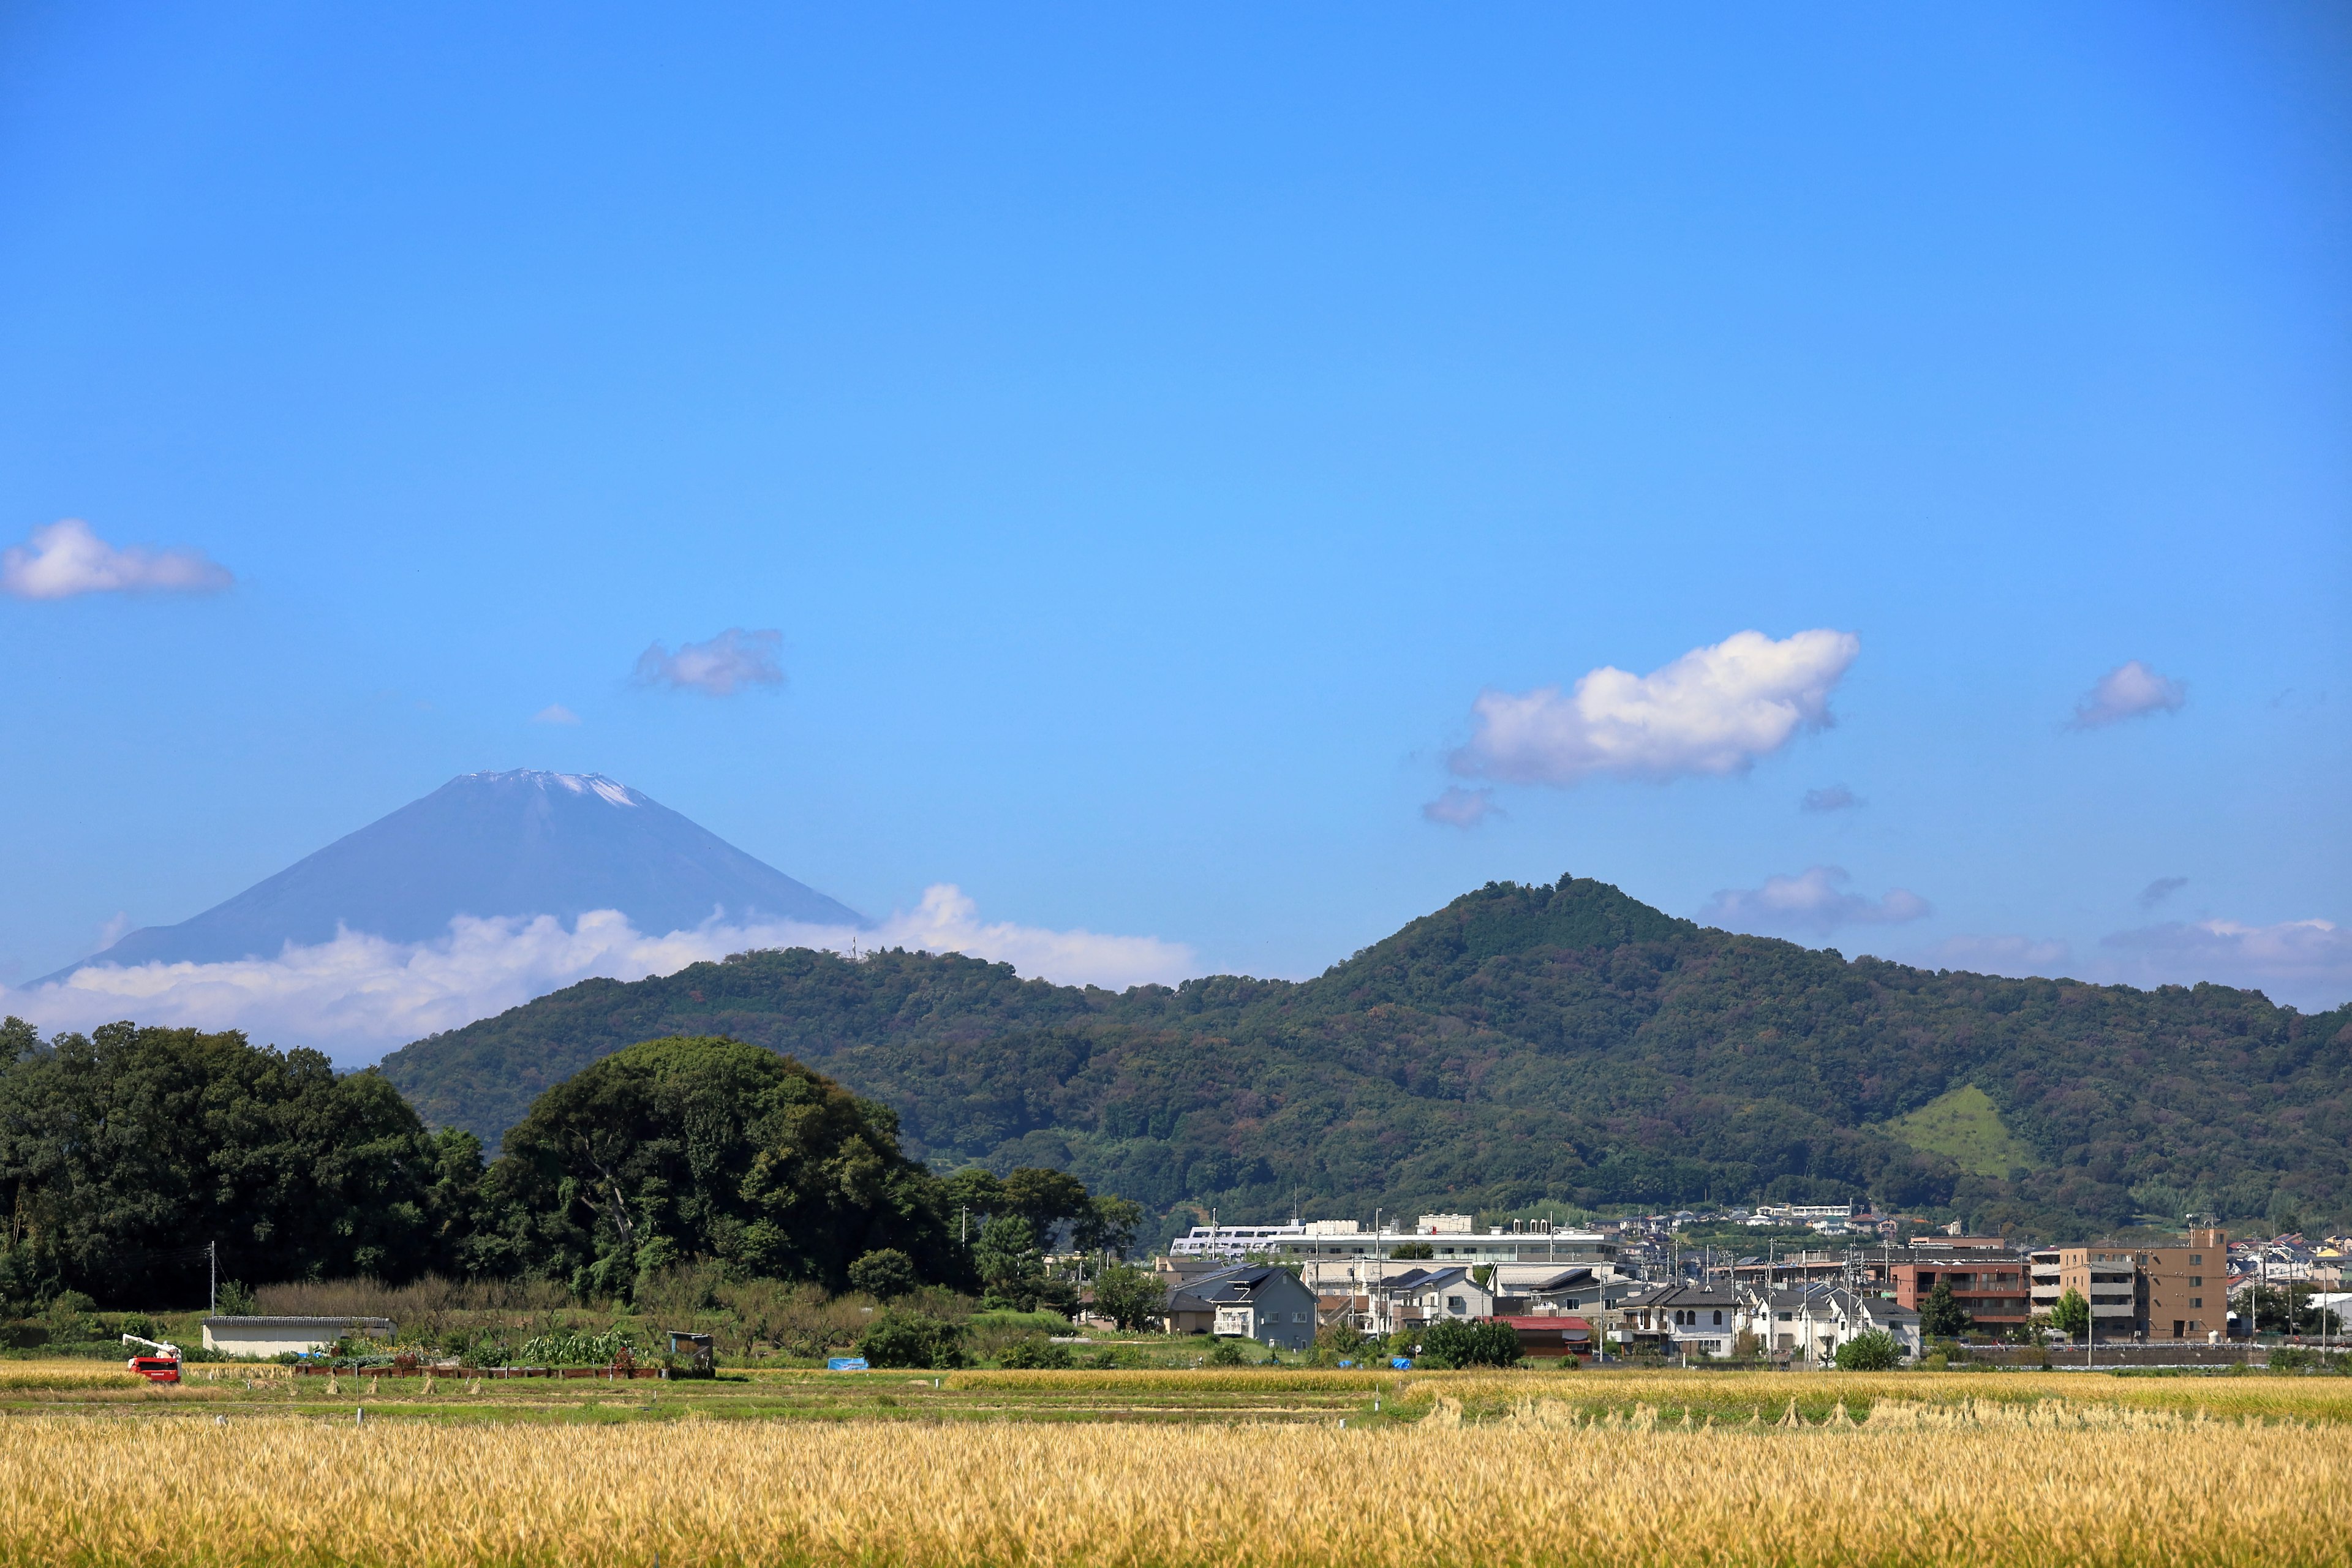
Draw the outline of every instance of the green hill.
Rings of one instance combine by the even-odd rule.
[[[1548,1197],[1589,1205],[1849,1198],[2067,1237],[2128,1222],[2138,1209],[2342,1218],[2352,1199],[2352,1007],[2309,1016],[2227,987],[2128,989],[1922,970],[1694,926],[1588,879],[1549,887],[1490,883],[1304,984],[1223,976],[1118,994],[1052,985],[964,957],[887,952],[856,961],[803,950],[747,953],[635,984],[591,981],[393,1054],[383,1068],[431,1121],[497,1138],[541,1089],[608,1052],[655,1036],[724,1034],[786,1052],[898,1110],[909,1152],[939,1166],[1051,1164],[1173,1216],[1190,1204],[1255,1217],[1290,1211],[1369,1218],[1373,1205],[1510,1208]]]

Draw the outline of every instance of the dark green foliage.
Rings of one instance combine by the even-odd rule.
[[[1517,1335],[1508,1323],[1445,1319],[1430,1325],[1421,1335],[1422,1352],[1431,1365],[1442,1368],[1499,1367],[1515,1365],[1522,1356]]]
[[[1076,1178],[1059,1170],[1024,1166],[1009,1172],[1003,1179],[1004,1207],[1002,1211],[1025,1219],[1041,1246],[1049,1247],[1059,1224],[1077,1218],[1087,1207],[1088,1199],[1086,1186]]]
[[[2127,988],[1921,971],[1675,921],[1600,883],[1565,879],[1554,887],[1489,884],[1303,984],[1220,977],[1115,994],[1019,981],[1007,966],[896,952],[851,962],[807,951],[754,953],[633,984],[593,981],[394,1054],[384,1068],[435,1121],[495,1133],[542,1087],[593,1058],[652,1034],[717,1029],[794,1056],[899,1111],[911,1154],[943,1164],[1061,1169],[1181,1224],[1213,1203],[1229,1215],[1286,1212],[1297,1192],[1318,1213],[1369,1218],[1373,1206],[1516,1207],[1543,1196],[1584,1205],[1858,1198],[2066,1239],[2105,1229],[2172,1201],[2227,1218],[2295,1209],[2308,1217],[2352,1213],[2352,1008],[2308,1017],[2224,986]],[[1981,1086],[2033,1163],[1979,1176],[1902,1142],[1888,1124],[1966,1082]]]
[[[1096,1308],[1123,1331],[1145,1330],[1164,1314],[1167,1291],[1152,1272],[1121,1263],[1100,1270],[1092,1284]]]
[[[989,1221],[972,1250],[973,1262],[983,1288],[982,1309],[1026,1311],[1073,1305],[1076,1292],[1057,1288],[1048,1278],[1030,1222],[1017,1215],[1005,1214]]]
[[[856,1352],[876,1368],[952,1369],[965,1365],[962,1326],[936,1318],[895,1309],[884,1310],[856,1341]]]
[[[1871,1331],[1847,1341],[1837,1348],[1834,1358],[1838,1369],[1850,1372],[1883,1372],[1895,1369],[1901,1363],[1901,1347],[1894,1336],[1883,1331]]]
[[[116,1025],[43,1041],[14,1017],[0,1026],[0,1188],[8,1215],[0,1241],[0,1294],[22,1302],[73,1288],[109,1303],[151,1306],[205,1300],[208,1272],[204,1245],[217,1240],[223,1270],[253,1280],[370,1274],[398,1281],[428,1269],[454,1270],[478,1198],[478,1148],[467,1137],[431,1134],[389,1081],[373,1071],[338,1077],[320,1053],[251,1047],[242,1035]]]
[[[881,1248],[864,1254],[851,1263],[848,1269],[848,1279],[852,1288],[886,1300],[903,1295],[913,1289],[919,1282],[913,1262],[905,1253],[895,1248]]]
[[[1205,1357],[1207,1364],[1214,1366],[1237,1366],[1244,1364],[1248,1359],[1240,1341],[1233,1338],[1223,1338],[1217,1341]]]
[[[1142,1205],[1128,1199],[1104,1195],[1089,1197],[1072,1223],[1072,1246],[1080,1251],[1122,1258],[1134,1243],[1146,1216]]]
[[[1920,1307],[1922,1334],[1933,1338],[1948,1338],[1965,1332],[1971,1325],[1972,1318],[1958,1302],[1948,1282],[1939,1279]]]
[[[690,1259],[717,1258],[742,1275],[807,1280],[841,1289],[853,1259],[884,1247],[905,1254],[920,1279],[951,1282],[962,1270],[934,1179],[899,1152],[894,1114],[785,1058],[729,1039],[676,1037],[648,1041],[603,1059],[542,1095],[506,1137],[504,1155],[488,1174],[508,1267],[570,1281],[577,1294],[628,1295],[638,1278]]]
[[[1424,1260],[1434,1259],[1434,1251],[1433,1246],[1427,1243],[1405,1243],[1395,1246],[1389,1254],[1391,1258],[1402,1260]]]
[[[2344,1331],[2340,1314],[2311,1302],[2314,1287],[2305,1285],[2257,1286],[2245,1291],[2237,1303],[2241,1315],[2251,1311],[2255,1323],[2255,1331],[2309,1334],[2336,1334]]]
[[[1075,1358],[1069,1347],[1054,1343],[1048,1336],[1038,1334],[1017,1340],[998,1356],[999,1365],[1008,1369],[1033,1370],[1068,1370],[1076,1365]]]
[[[2052,1326],[2073,1338],[2087,1334],[2091,1321],[2088,1300],[2081,1292],[2070,1287],[2064,1290],[2053,1307],[2050,1315]]]

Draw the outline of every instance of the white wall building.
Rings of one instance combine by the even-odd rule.
[[[1429,1247],[1432,1256],[1422,1264],[1613,1263],[1619,1252],[1617,1237],[1551,1228],[1544,1221],[1518,1229],[1477,1228],[1472,1216],[1462,1215],[1423,1215],[1410,1227],[1365,1228],[1353,1220],[1297,1221],[1288,1225],[1196,1226],[1170,1244],[1171,1258],[1251,1257],[1305,1262],[1389,1259],[1400,1246]]]
[[[347,1336],[389,1339],[395,1330],[392,1320],[375,1318],[284,1316],[214,1316],[202,1319],[203,1342],[205,1349],[238,1357],[265,1359],[282,1354],[320,1351]]]
[[[1839,1346],[1873,1331],[1891,1334],[1906,1358],[1916,1358],[1924,1350],[1918,1314],[1889,1299],[1864,1295],[1839,1287],[1815,1284],[1769,1290],[1751,1289],[1743,1298],[1739,1326],[1753,1333],[1767,1351],[1791,1355],[1799,1365],[1830,1365]]]

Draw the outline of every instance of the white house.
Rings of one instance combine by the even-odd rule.
[[[205,1349],[243,1358],[266,1359],[282,1354],[320,1351],[345,1337],[391,1338],[395,1329],[392,1320],[378,1318],[291,1316],[212,1316],[201,1320]]]
[[[1740,1298],[1728,1288],[1671,1283],[1623,1299],[1622,1338],[1634,1347],[1669,1351],[1688,1357],[1721,1357],[1730,1355],[1739,1325]]]
[[[1869,1332],[1885,1331],[1893,1337],[1906,1358],[1917,1358],[1923,1350],[1919,1314],[1886,1298],[1864,1295],[1842,1287],[1822,1284],[1803,1284],[1785,1289],[1748,1290],[1743,1300],[1740,1326],[1753,1332],[1768,1351],[1790,1355],[1799,1365],[1830,1365],[1839,1346]]]

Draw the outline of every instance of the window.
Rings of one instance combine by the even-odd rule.
[[[1449,1296],[1446,1300],[1446,1306],[1448,1310],[1454,1313],[1463,1313],[1465,1310],[1465,1298],[1458,1296]]]
[[[1723,1313],[1719,1310],[1713,1312],[1713,1326],[1721,1326],[1723,1322]]]
[[[2202,1262],[2201,1255],[2191,1254],[2189,1259],[2189,1263],[2194,1266],[2201,1266]]]
[[[2191,1276],[2189,1282],[2193,1287],[2202,1287],[2202,1279],[2201,1276]]]
[[[2189,1301],[2189,1306],[2193,1309],[2201,1309],[2202,1305],[2201,1297],[2192,1297]]]

